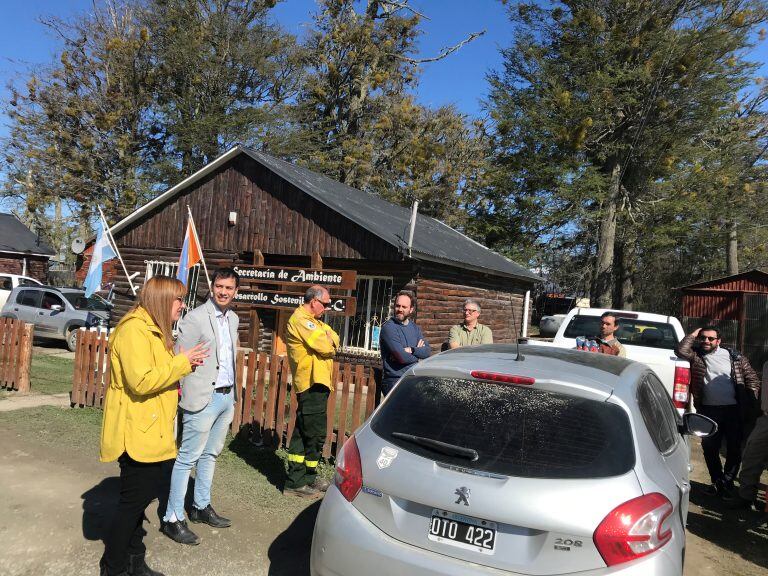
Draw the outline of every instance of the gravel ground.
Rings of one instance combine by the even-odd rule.
[[[100,414],[97,410],[73,410],[48,407],[0,413],[0,432],[5,448],[0,455],[0,484],[3,488],[3,499],[0,505],[0,576],[96,575],[98,560],[103,550],[101,538],[117,499],[118,471],[116,464],[99,464],[97,443]],[[232,528],[220,530],[194,525],[203,542],[197,547],[182,547],[160,534],[155,503],[147,514],[151,520],[146,539],[149,564],[170,576],[190,573],[227,576],[308,576],[308,559],[312,530],[319,503],[281,496],[282,461],[273,453],[233,442],[223,455],[214,484],[214,504],[218,511],[234,519]],[[754,512],[735,512],[727,509],[720,500],[702,495],[707,478],[698,443],[691,448],[694,462],[685,576],[723,575],[765,576],[768,569],[768,528],[763,517]]]

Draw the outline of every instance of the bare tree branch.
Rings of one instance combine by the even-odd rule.
[[[455,45],[454,46],[442,49],[439,55],[434,57],[421,59],[412,58],[397,54],[391,53],[387,53],[387,55],[403,61],[405,61],[415,65],[442,60],[451,54],[457,51],[462,47],[479,37],[485,34],[486,30],[481,30],[483,31],[473,33],[468,37]]]
[[[387,17],[399,10],[406,10],[419,17],[429,20],[427,16],[416,10],[408,4],[407,0],[403,1],[389,0],[381,0],[379,4],[381,7],[383,12],[382,16]]]

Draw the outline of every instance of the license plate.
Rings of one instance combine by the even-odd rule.
[[[484,554],[494,555],[497,523],[437,509],[433,509],[427,537],[433,541],[470,550]]]

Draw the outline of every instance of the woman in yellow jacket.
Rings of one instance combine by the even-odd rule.
[[[117,513],[112,526],[105,539],[105,551],[101,561],[101,576],[163,576],[148,567],[145,561],[144,531],[142,526],[145,509],[158,494],[159,487],[166,483],[176,452],[173,426],[178,404],[177,384],[180,378],[188,374],[207,357],[207,350],[200,344],[189,350],[173,351],[172,324],[178,320],[184,307],[185,287],[178,280],[167,277],[157,276],[150,279],[140,292],[138,301],[120,322],[110,336],[110,383],[106,393],[101,435],[100,458],[103,462],[118,461],[120,466],[120,496]]]

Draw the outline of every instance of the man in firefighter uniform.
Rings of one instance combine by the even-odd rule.
[[[326,436],[327,422],[327,403],[332,383],[331,378],[334,356],[339,343],[339,338],[332,328],[320,320],[331,305],[329,291],[316,284],[307,289],[303,304],[296,309],[288,322],[286,332],[287,352],[298,402],[295,426],[288,449],[288,474],[283,493],[309,498],[320,497],[327,489],[330,482],[317,476],[317,468]]]

